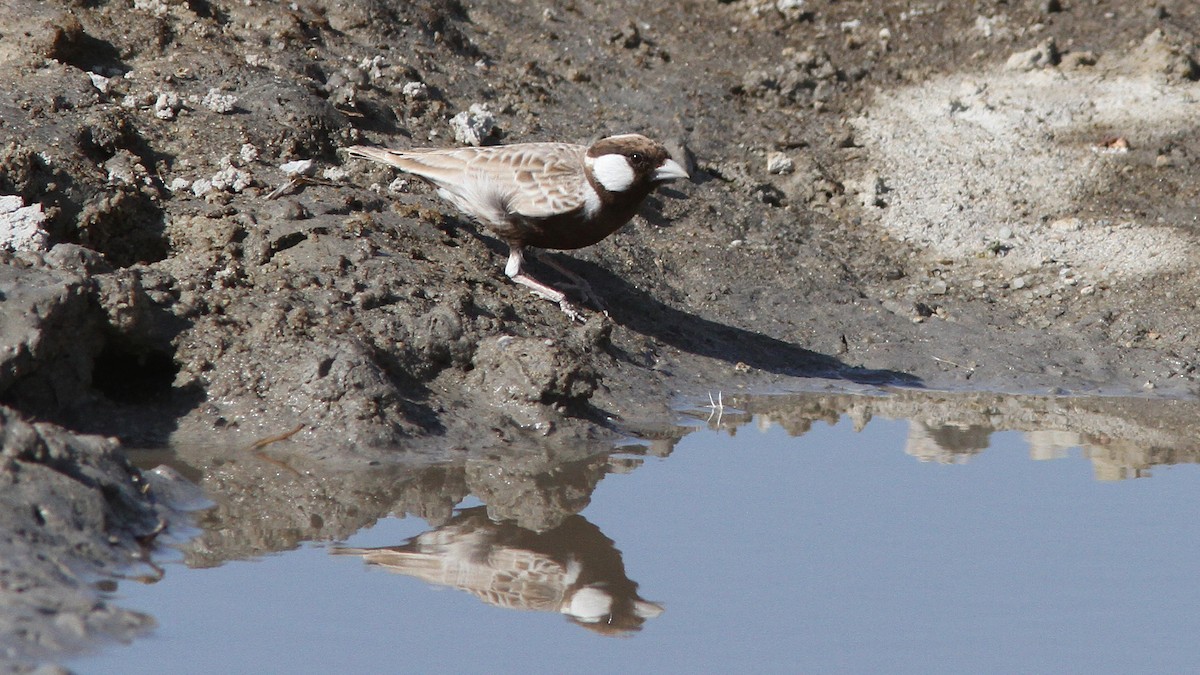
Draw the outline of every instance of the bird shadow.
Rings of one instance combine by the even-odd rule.
[[[610,318],[623,327],[685,352],[738,366],[743,364],[751,369],[789,377],[816,377],[843,380],[859,384],[920,387],[924,384],[920,378],[904,372],[885,369],[869,369],[847,365],[833,357],[763,334],[700,317],[669,305],[629,283],[604,267],[593,262],[561,256],[558,261],[567,265],[590,282],[605,300]]]

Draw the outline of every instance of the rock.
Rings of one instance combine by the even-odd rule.
[[[401,90],[403,96],[410,101],[423,101],[429,99],[429,91],[428,87],[425,83],[418,81],[409,81],[404,84]]]
[[[1053,39],[1047,39],[1034,48],[1029,50],[1012,54],[1006,62],[1005,69],[1009,70],[1026,71],[1051,67],[1059,64],[1059,54]]]
[[[780,175],[783,174],[789,174],[793,172],[795,168],[795,162],[783,152],[770,152],[767,158],[767,173]]]
[[[46,220],[41,204],[25,206],[21,197],[13,195],[0,196],[0,249],[41,252],[49,249],[49,235],[43,226]]]
[[[173,120],[182,106],[182,102],[178,94],[174,92],[161,92],[157,97],[153,105],[154,109],[154,113],[157,118],[164,120]]]
[[[472,104],[468,111],[460,112],[451,119],[450,124],[454,132],[456,142],[473,146],[479,146],[492,135],[496,128],[496,118],[489,110],[487,104]]]
[[[228,114],[234,112],[237,106],[238,98],[231,94],[225,94],[219,89],[213,88],[208,90],[207,94],[201,100],[201,105],[211,111],[220,114]]]
[[[317,167],[316,163],[310,159],[296,160],[280,165],[280,169],[286,176],[310,176],[315,175]]]

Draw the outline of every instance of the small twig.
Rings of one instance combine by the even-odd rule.
[[[969,376],[974,373],[975,367],[964,366],[964,365],[945,359],[934,356],[932,356],[933,360],[966,370],[969,378]]]
[[[249,446],[248,450],[252,451],[256,451],[260,450],[268,445],[286,440],[290,438],[301,431],[306,427],[303,423],[288,431],[261,439],[255,442]]]
[[[266,446],[286,440],[303,430],[306,425],[300,424],[295,428],[283,433],[261,439],[250,445],[247,450],[257,457],[270,464],[272,464],[297,476],[303,476],[304,474],[284,462],[271,457],[262,451]]]

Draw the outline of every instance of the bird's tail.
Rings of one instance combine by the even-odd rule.
[[[350,157],[367,159],[395,166],[397,157],[400,154],[395,151],[386,148],[356,145],[345,148],[346,152]]]

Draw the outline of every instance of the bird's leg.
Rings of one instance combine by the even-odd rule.
[[[521,269],[523,262],[523,247],[512,245],[510,249],[510,254],[505,269],[506,275],[513,281],[529,288],[534,295],[558,304],[561,310],[573,320],[585,321],[582,316],[575,307],[566,300],[565,294],[539,281],[524,273]]]
[[[606,312],[607,308],[599,297],[593,290],[588,282],[582,277],[558,263],[551,256],[543,255],[537,255],[538,259],[543,263],[555,270],[565,277],[578,288],[585,301],[590,303],[602,312]]]

